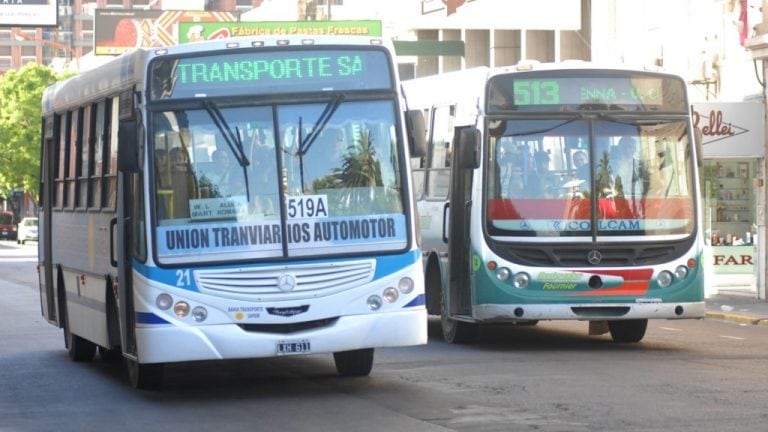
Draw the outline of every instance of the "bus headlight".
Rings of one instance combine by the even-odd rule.
[[[684,279],[687,275],[688,273],[688,269],[686,266],[680,265],[682,266],[678,266],[675,270],[675,277],[680,280]]]
[[[371,295],[367,300],[367,305],[370,310],[375,311],[381,308],[383,301],[382,303],[382,298],[377,295]]]
[[[398,300],[399,295],[397,289],[396,289],[392,287],[388,287],[383,291],[383,295],[382,295],[385,302],[389,303],[393,303]]]
[[[157,296],[156,301],[156,305],[159,309],[163,310],[167,310],[171,308],[173,301],[172,297],[168,294],[166,293],[162,293]]]
[[[412,292],[414,288],[414,282],[411,278],[407,277],[403,277],[405,278],[401,278],[398,284],[398,288],[400,292],[404,294],[408,294]]]
[[[207,317],[208,315],[207,311],[204,307],[200,306],[196,306],[192,311],[192,317],[196,322],[200,322],[204,321]]]
[[[174,306],[174,313],[175,313],[177,317],[182,318],[188,315],[190,310],[190,307],[188,303],[184,301],[178,301]]]
[[[506,281],[511,276],[511,272],[508,268],[504,267],[500,268],[498,268],[496,272],[496,277],[501,281]]]
[[[522,272],[515,274],[513,280],[513,286],[516,288],[522,289],[526,288],[529,284],[530,280],[530,276],[526,273]]]
[[[661,288],[665,288],[669,287],[674,279],[674,278],[671,272],[665,270],[665,271],[660,272],[657,277],[657,282]]]

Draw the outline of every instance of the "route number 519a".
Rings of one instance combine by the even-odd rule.
[[[327,196],[325,195],[305,195],[303,196],[290,196],[286,198],[286,205],[288,218],[293,219],[328,217]]]

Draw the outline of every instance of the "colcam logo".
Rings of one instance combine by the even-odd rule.
[[[284,273],[279,276],[277,282],[277,286],[281,291],[285,292],[289,292],[294,289],[296,285],[296,281],[294,277],[290,274]]]
[[[592,250],[588,252],[587,258],[588,262],[593,265],[596,265],[600,263],[602,259],[602,254],[597,250]]]

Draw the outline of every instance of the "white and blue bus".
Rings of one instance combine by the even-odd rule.
[[[135,51],[48,88],[43,99],[39,268],[42,315],[63,330],[69,355],[76,361],[91,361],[97,350],[104,359],[124,357],[132,386],[143,388],[161,385],[164,365],[175,362],[332,353],[339,375],[369,375],[375,348],[424,344],[427,338],[423,274],[408,158],[423,150],[423,133],[410,133],[408,127],[424,128],[419,112],[405,113],[392,48],[380,39],[349,37],[258,37]]]
[[[616,342],[638,342],[644,337],[649,319],[703,318],[704,312],[703,236],[698,168],[701,155],[691,119],[686,83],[679,76],[651,71],[600,67],[586,62],[547,63],[525,62],[505,68],[475,68],[403,82],[410,106],[430,114],[427,157],[413,160],[423,243],[428,312],[441,315],[444,337],[451,342],[471,341],[479,325],[497,323],[532,324],[542,320],[577,320],[589,322],[589,334],[609,333]]]

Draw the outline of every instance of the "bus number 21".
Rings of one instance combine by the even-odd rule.
[[[182,287],[189,286],[190,284],[190,273],[189,269],[180,269],[176,271],[177,282],[176,283],[177,286]]]

